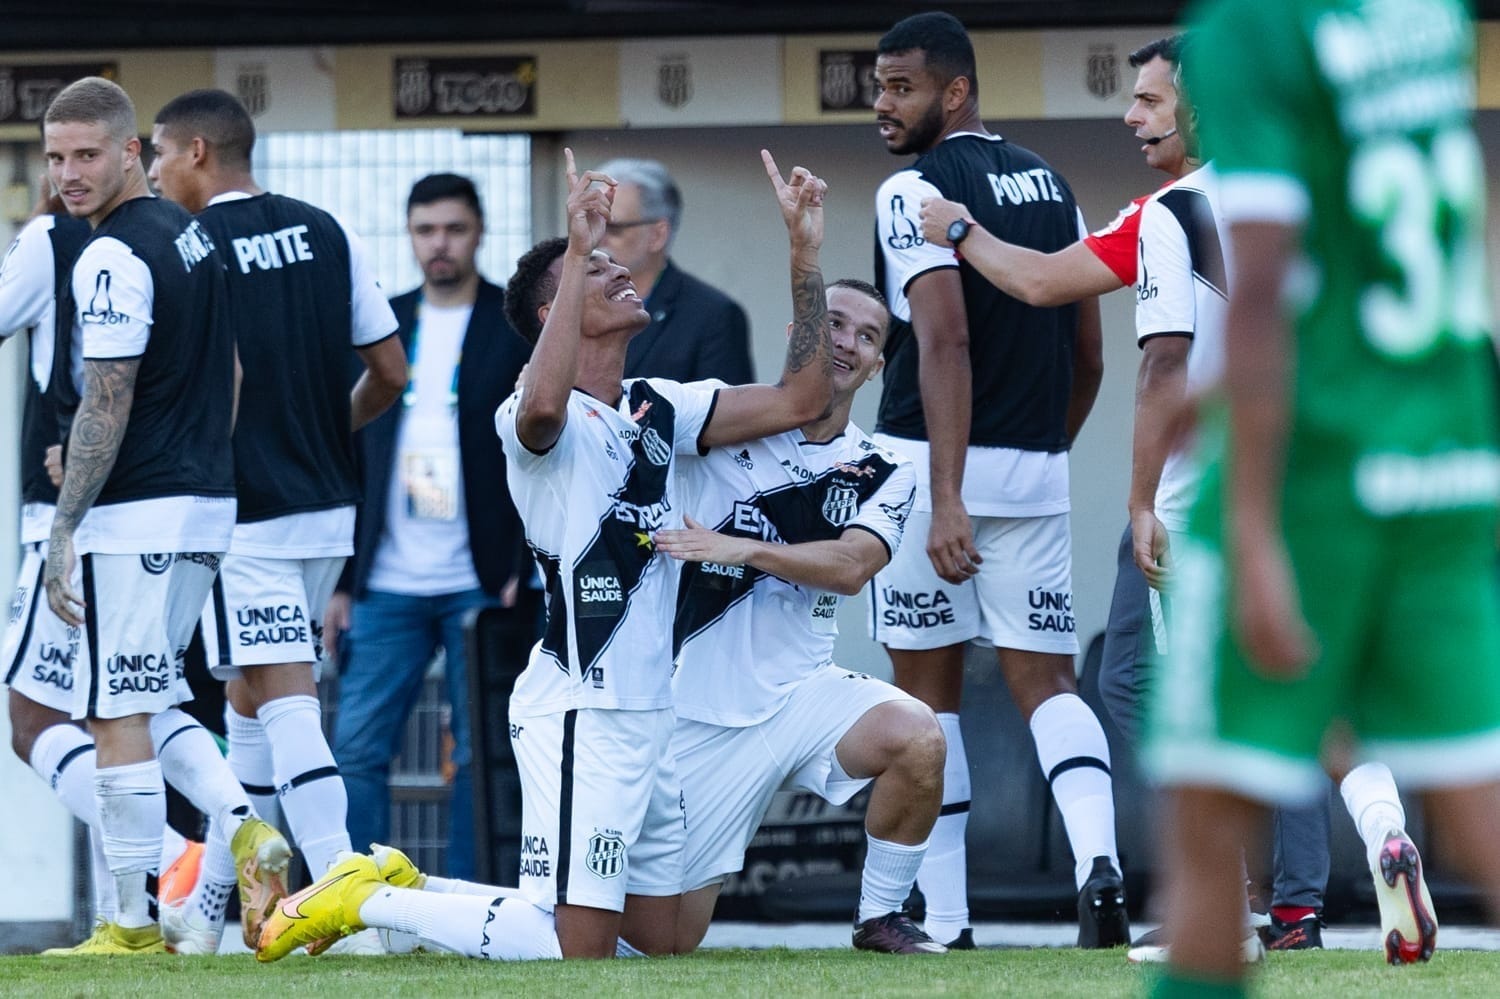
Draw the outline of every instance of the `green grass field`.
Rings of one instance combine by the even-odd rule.
[[[842,950],[800,951],[709,950],[686,958],[599,962],[506,964],[435,955],[288,959],[272,966],[258,966],[250,956],[209,958],[73,959],[29,957],[0,957],[0,994],[8,996],[96,996],[123,999],[262,997],[273,999],[312,996],[364,997],[505,995],[589,997],[734,996],[1009,996],[1110,997],[1143,995],[1153,971],[1128,965],[1121,952],[1090,953],[1064,949],[988,950],[929,958],[896,958]],[[1375,952],[1329,951],[1272,955],[1257,976],[1256,994],[1268,997],[1404,997],[1429,995],[1491,997],[1500,995],[1500,952],[1439,951],[1428,966],[1387,968]]]

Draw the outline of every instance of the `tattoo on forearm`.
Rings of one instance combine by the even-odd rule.
[[[827,319],[826,294],[822,273],[818,267],[801,267],[794,260],[792,273],[793,313],[793,329],[788,341],[786,367],[787,373],[795,373],[810,365],[818,365],[826,376],[832,373],[832,347]]]
[[[63,484],[61,488],[55,518],[55,530],[73,531],[98,496],[114,465],[130,414],[140,359],[87,361],[84,366],[85,385],[82,402],[71,426]]]

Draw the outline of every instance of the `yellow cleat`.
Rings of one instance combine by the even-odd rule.
[[[43,951],[42,956],[63,957],[86,956],[110,956],[168,953],[158,925],[153,923],[137,928],[126,928],[119,925],[101,920],[96,925],[94,933],[82,943],[70,948],[56,948]]]
[[[391,886],[419,890],[424,888],[427,878],[415,865],[405,853],[394,847],[372,843],[370,856],[374,861],[382,881]],[[340,937],[330,937],[307,943],[307,952],[314,956],[322,954],[339,941]],[[362,953],[384,953],[383,949],[376,951],[368,947],[357,952]],[[339,858],[341,862],[358,854],[342,853]]]
[[[375,861],[383,881],[395,887],[423,890],[428,877],[419,870],[406,854],[397,848],[376,843],[370,843],[371,856]]]
[[[385,884],[375,860],[369,856],[354,854],[336,864],[321,878],[303,890],[282,899],[264,921],[256,949],[257,960],[263,962],[277,961],[299,947],[323,943],[323,949],[334,940],[365,928],[359,917],[360,907],[374,892]]]
[[[240,898],[243,939],[248,947],[256,947],[263,923],[287,893],[287,878],[292,851],[284,837],[271,826],[258,818],[252,817],[242,823],[231,841],[231,850],[237,874]]]

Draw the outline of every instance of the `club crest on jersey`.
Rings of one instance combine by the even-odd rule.
[[[624,870],[626,851],[625,843],[619,835],[595,832],[589,839],[586,863],[587,869],[602,879],[611,879],[620,875]]]
[[[648,460],[656,466],[664,466],[670,461],[671,449],[654,428],[648,427],[640,435],[640,441],[644,452]]]
[[[858,493],[852,486],[835,483],[830,486],[825,496],[822,511],[824,518],[835,527],[841,527],[848,523],[853,517],[858,505]]]
[[[10,604],[9,613],[9,624],[16,625],[23,617],[29,592],[29,587],[21,587],[16,591]]]

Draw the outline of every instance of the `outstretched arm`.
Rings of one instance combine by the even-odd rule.
[[[1117,275],[1080,241],[1052,253],[1045,253],[1003,241],[975,223],[963,242],[960,252],[963,258],[1001,291],[1029,305],[1040,307],[1061,306],[1116,290],[1124,286]],[[956,219],[973,219],[965,205],[939,198],[922,199],[920,217],[925,240],[947,247],[947,228]]]
[[[832,351],[826,312],[826,295],[818,258],[823,236],[823,199],[827,185],[802,167],[796,167],[785,181],[769,151],[761,150],[762,159],[772,183],[789,233],[793,308],[793,319],[782,376],[776,384],[740,386],[720,390],[714,412],[699,441],[703,447],[740,442],[787,431],[819,418],[832,403]]]
[[[520,442],[532,452],[545,453],[556,443],[564,428],[569,397],[577,378],[577,355],[580,343],[585,281],[593,252],[604,234],[617,182],[604,174],[589,170],[579,177],[571,148],[566,148],[568,243],[561,260],[558,287],[529,363],[526,384],[517,408],[516,429]]]
[[[70,586],[74,561],[73,538],[79,523],[97,498],[115,464],[129,418],[140,359],[136,359],[88,360],[84,363],[84,389],[82,401],[71,428],[66,465],[52,529],[44,577],[49,607],[68,624],[76,626],[83,623],[84,602]]]

